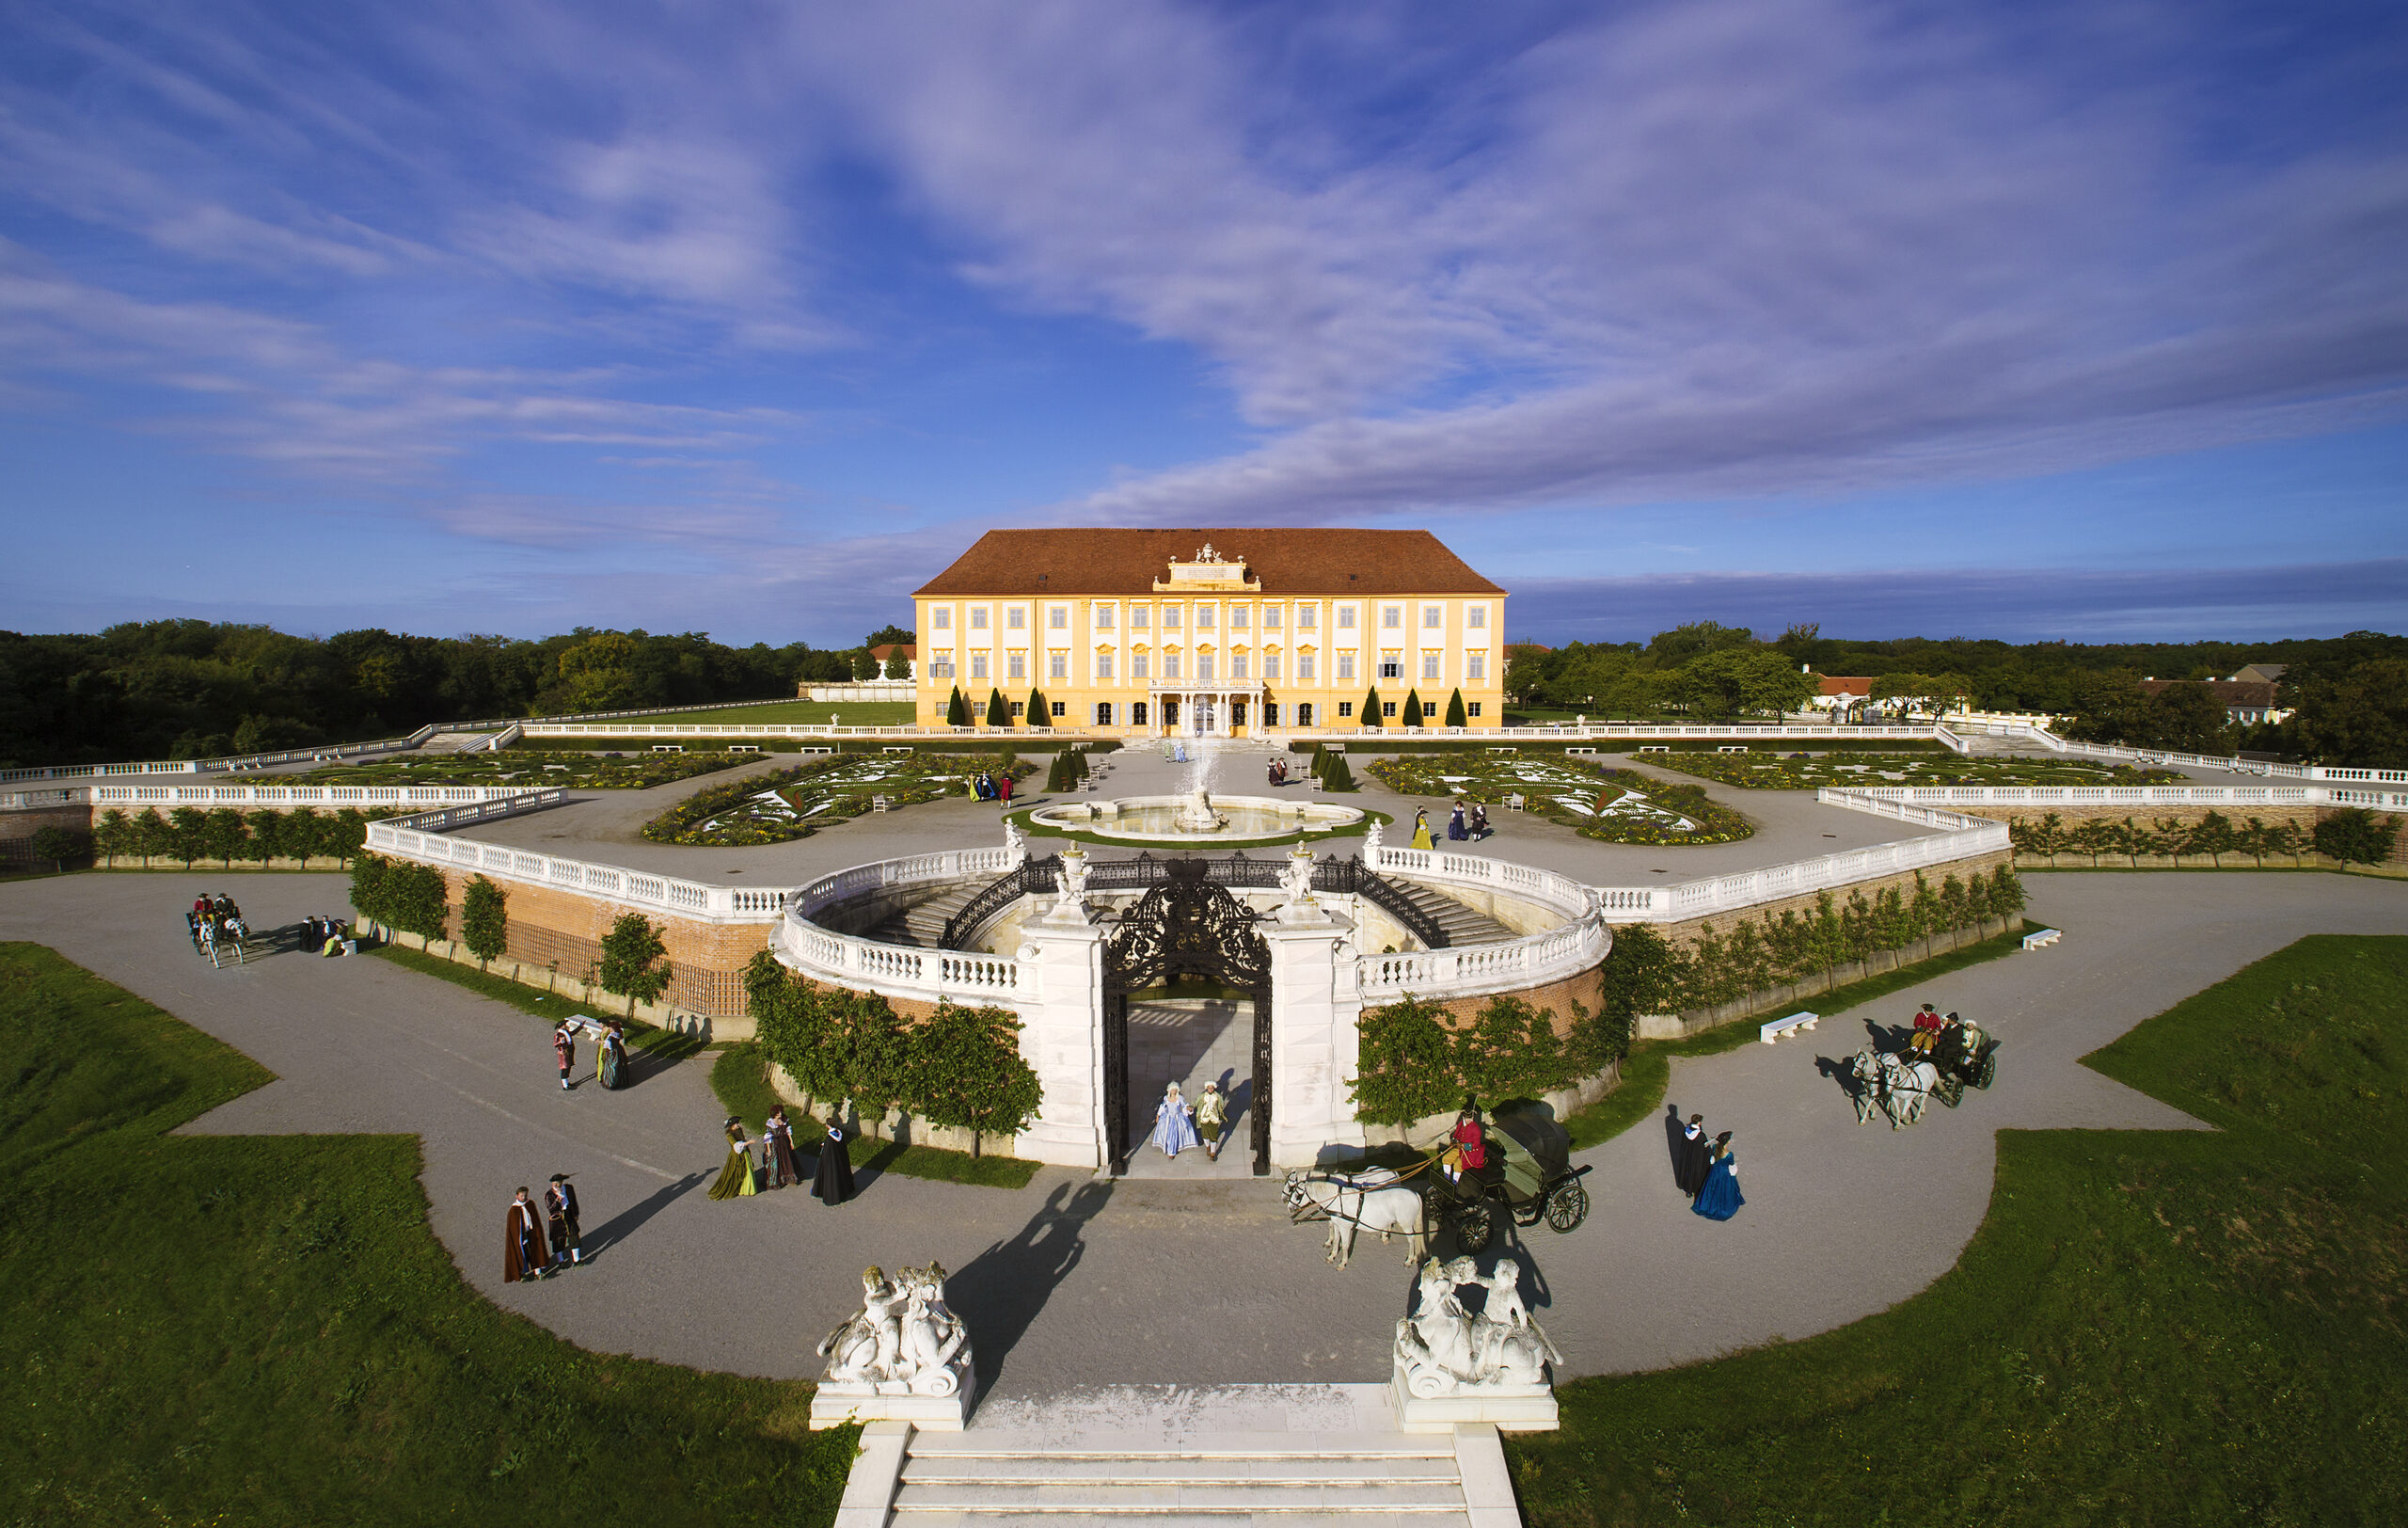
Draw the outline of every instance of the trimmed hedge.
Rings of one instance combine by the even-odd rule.
[[[1403,1001],[1364,1012],[1361,1023],[1357,1078],[1349,1085],[1359,1120],[1377,1124],[1401,1125],[1459,1106],[1467,1097],[1490,1103],[1544,1094],[1594,1074],[1628,1052],[1632,1025],[1626,1014],[1618,1020],[1591,1012],[1575,1001],[1569,1034],[1558,1034],[1554,1011],[1536,1007],[1513,995],[1496,996],[1462,1027],[1451,1027],[1443,1005],[1408,996]]]

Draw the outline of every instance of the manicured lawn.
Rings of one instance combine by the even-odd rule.
[[[626,718],[629,724],[666,726],[689,724],[716,725],[765,725],[828,724],[874,726],[911,725],[915,722],[915,708],[910,702],[817,702],[800,700],[784,703]]]
[[[1528,1522],[1556,1524],[2383,1524],[2408,1520],[2408,1442],[2399,1382],[2408,1368],[2408,938],[2320,936],[2302,941],[2158,1016],[2088,1059],[2099,1070],[2221,1126],[2222,1132],[2003,1132],[1990,1213],[1956,1268],[1913,1300],[1844,1329],[1668,1373],[1577,1382],[1562,1390],[1564,1429],[1507,1441]]]
[[[568,995],[554,995],[492,973],[397,945],[368,947],[366,952],[421,974],[435,977],[506,1004],[553,1026],[573,1012],[586,1011]],[[628,1046],[657,1065],[678,1060],[705,1049],[705,1042],[695,1035],[663,1028],[607,1010],[588,1012],[592,1018],[622,1018]]]
[[[920,1145],[904,1146],[862,1136],[848,1141],[848,1155],[856,1169],[871,1168],[909,1177],[1013,1189],[1024,1187],[1032,1181],[1040,1164],[1015,1158],[980,1155]],[[759,1139],[761,1123],[777,1099],[768,1083],[766,1060],[757,1047],[746,1042],[728,1048],[715,1062],[710,1080],[724,1110],[740,1118],[752,1139]],[[798,1154],[805,1157],[804,1173],[816,1170],[816,1152],[826,1129],[823,1122],[789,1106]]]
[[[620,756],[537,748],[484,753],[412,756],[321,768],[293,777],[294,783],[320,785],[410,786],[488,786],[537,789],[562,786],[588,789],[645,788],[734,767],[752,758],[721,753],[653,754],[645,750]]]
[[[0,1041],[10,1061],[0,1106],[0,1520],[12,1524],[406,1524],[464,1521],[726,1525],[829,1523],[854,1449],[851,1430],[807,1434],[808,1384],[736,1378],[586,1352],[494,1307],[465,1285],[427,1226],[416,1140],[404,1137],[174,1138],[167,1130],[272,1079],[252,1061],[40,947],[0,944]]]
[[[1518,797],[1527,811],[1607,841],[1671,846],[1734,841],[1751,836],[1753,828],[1738,814],[1711,802],[1700,787],[1672,784],[1629,771],[1599,767],[1590,761],[1540,752],[1487,753],[1406,754],[1373,760],[1363,771],[1402,796],[1428,798],[1440,806],[1454,797],[1497,808]],[[1446,824],[1443,810],[1433,810],[1433,835],[1443,835]]]

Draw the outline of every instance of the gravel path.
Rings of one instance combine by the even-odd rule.
[[[232,884],[257,926],[277,926],[341,902],[341,877],[96,874],[0,885],[0,937],[40,940],[261,1060],[279,1079],[196,1123],[203,1133],[405,1132],[421,1136],[434,1229],[482,1293],[587,1346],[755,1375],[810,1375],[810,1345],[847,1314],[861,1266],[942,1259],[996,1396],[1026,1398],[1080,1385],[1379,1380],[1408,1285],[1401,1247],[1366,1242],[1344,1273],[1321,1263],[1319,1231],[1292,1227],[1263,1183],[1104,1182],[1052,1169],[1020,1193],[864,1175],[861,1200],[832,1211],[797,1191],[715,1204],[701,1192],[721,1157],[705,1057],[664,1068],[621,1092],[558,1089],[540,1022],[384,962],[278,955],[240,970],[213,971],[190,953],[179,910],[201,885]],[[2178,999],[2308,932],[2397,932],[2408,925],[2408,889],[2358,877],[2211,873],[2033,875],[2034,915],[2069,930],[2060,947],[1995,962],[1892,996],[1875,1016],[1896,1022],[1925,998],[1980,1016],[2004,1041],[1998,1087],[1907,1131],[1862,1125],[1817,1065],[1863,1043],[1857,1014],[1782,1044],[1675,1063],[1671,1103],[1735,1131],[1747,1207],[1727,1225],[1694,1218],[1671,1185],[1662,1130],[1647,1122],[1589,1154],[1596,1212],[1576,1235],[1533,1234],[1545,1321],[1578,1374],[1687,1362],[1779,1334],[1794,1339],[1854,1320],[1910,1296],[1950,1266],[1986,1211],[1998,1128],[2185,1128],[2194,1121],[2076,1065],[2076,1058]],[[540,1284],[501,1285],[494,1225],[512,1190],[561,1170],[578,1174],[593,1265]]]

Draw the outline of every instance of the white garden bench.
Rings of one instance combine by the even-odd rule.
[[[884,755],[893,755],[912,756],[916,751],[913,747],[908,746],[882,745],[880,751]]]
[[[1594,756],[1597,752],[1595,746],[1567,746],[1563,751],[1566,756]]]
[[[1526,798],[1520,793],[1509,793],[1505,798],[1504,804],[1511,809],[1518,811],[1525,809],[1526,805]]]
[[[800,748],[800,753],[806,756],[816,755],[833,755],[837,750],[833,745],[806,745]]]
[[[890,799],[884,795],[874,795],[872,799],[872,811],[878,813],[883,813],[890,811]]]
[[[1750,745],[1744,744],[1735,744],[1731,745],[1718,745],[1717,754],[1744,754],[1751,751]]]
[[[2054,945],[2062,938],[2062,931],[2054,929],[2042,929],[2025,935],[2020,942],[2020,947],[2028,951]]]
[[[1640,755],[1657,754],[1668,754],[1672,751],[1670,745],[1641,745],[1637,751]],[[1567,749],[1567,754],[1573,750]]]
[[[1759,1026],[1760,1043],[1772,1045],[1784,1035],[1798,1031],[1814,1029],[1818,1023],[1818,1015],[1810,1011],[1802,1011],[1779,1019],[1766,1022]]]
[[[726,751],[732,754],[738,753],[745,753],[757,754],[762,751],[759,745],[748,744],[729,744]]]
[[[685,750],[683,745],[673,744],[657,744],[651,746],[651,752],[657,754],[683,754]]]

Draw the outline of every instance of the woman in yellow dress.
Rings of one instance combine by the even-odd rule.
[[[1414,830],[1410,843],[1411,848],[1420,850],[1434,850],[1434,846],[1426,809],[1417,809]]]
[[[746,1136],[738,1118],[731,1115],[725,1122],[725,1132],[730,1144],[729,1156],[721,1173],[707,1191],[709,1199],[717,1200],[755,1195],[757,1191]]]

